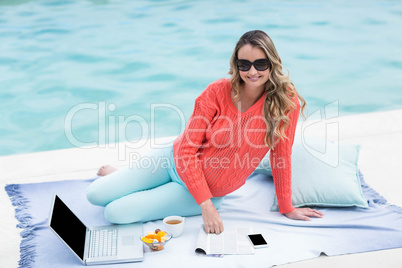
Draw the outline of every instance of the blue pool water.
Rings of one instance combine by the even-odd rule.
[[[243,33],[252,29],[262,29],[271,36],[286,68],[290,69],[290,77],[303,97],[308,101],[309,114],[334,102],[339,102],[339,115],[344,115],[402,108],[402,84],[400,80],[402,69],[402,5],[400,1],[258,1],[254,0],[224,1],[70,1],[56,0],[44,1],[2,0],[0,7],[0,155],[6,155],[109,143],[127,139],[143,138],[152,132],[156,137],[178,135],[181,131],[183,118],[188,119],[192,112],[194,100],[211,81],[227,76],[229,58],[236,42]]]

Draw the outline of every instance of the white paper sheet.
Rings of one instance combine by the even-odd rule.
[[[252,227],[233,227],[227,228],[219,235],[215,234],[207,233],[205,231],[204,225],[201,225],[197,241],[196,248],[196,253],[200,254],[209,255],[217,255],[217,256],[229,254],[254,254],[254,248],[250,241],[248,240],[247,235],[252,233]]]

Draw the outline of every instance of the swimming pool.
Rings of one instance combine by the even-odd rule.
[[[191,115],[195,99],[210,82],[227,76],[228,63],[236,41],[245,32],[252,29],[262,29],[271,36],[286,68],[290,69],[290,78],[307,101],[309,114],[337,100],[340,115],[402,108],[402,86],[400,80],[402,69],[402,3],[395,1],[333,1],[329,2],[307,1],[210,1],[46,1],[0,1],[0,155],[6,155],[118,142],[120,137],[135,139],[151,133],[157,137],[181,134],[183,121]]]

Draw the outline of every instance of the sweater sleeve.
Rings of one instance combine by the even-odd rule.
[[[178,143],[175,158],[176,169],[179,176],[186,185],[189,191],[194,198],[197,204],[199,204],[213,196],[205,179],[198,151],[202,147],[207,131],[210,131],[210,124],[217,111],[216,96],[210,84],[204,91],[195,101],[195,105],[194,110],[182,134],[182,136]]]
[[[296,105],[296,109],[289,112],[288,116],[290,120],[289,126],[285,131],[286,138],[281,139],[276,145],[275,147],[270,150],[270,160],[273,178],[274,180],[275,190],[277,197],[279,209],[279,212],[283,214],[288,213],[294,210],[294,208],[291,202],[292,191],[291,184],[292,171],[291,170],[291,157],[296,127],[300,111],[300,104],[296,95],[293,100]]]

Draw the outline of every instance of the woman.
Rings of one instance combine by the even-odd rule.
[[[163,149],[151,150],[146,157],[152,157],[169,159],[170,166],[151,170],[138,167],[129,167],[118,170],[107,166],[100,169],[98,175],[105,176],[93,182],[87,192],[88,201],[96,205],[105,206],[105,217],[113,223],[124,223],[158,219],[174,214],[185,216],[202,214],[205,228],[207,232],[219,234],[225,229],[217,209],[221,204],[225,196],[242,186],[270,149],[270,159],[279,208],[279,212],[292,219],[308,220],[312,217],[322,217],[322,213],[313,209],[305,208],[294,208],[291,203],[291,154],[295,131],[300,110],[305,108],[305,101],[297,92],[287,76],[283,74],[281,61],[272,41],[265,32],[257,30],[245,33],[237,43],[230,62],[230,79],[221,79],[210,84],[195,101],[194,111],[183,132],[174,142],[172,147]]]

